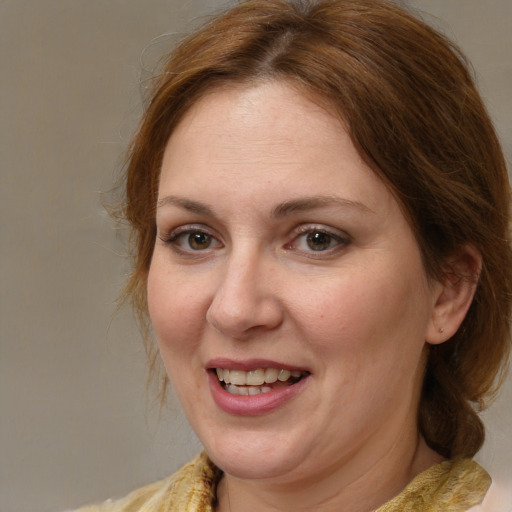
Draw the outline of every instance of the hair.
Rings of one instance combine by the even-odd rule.
[[[343,120],[359,153],[393,193],[413,228],[428,278],[442,280],[447,274],[446,259],[469,244],[482,253],[483,261],[474,300],[458,332],[447,342],[430,347],[418,412],[419,429],[429,446],[447,458],[474,456],[484,441],[484,428],[478,414],[504,378],[510,346],[510,317],[512,297],[512,253],[509,241],[509,217],[510,195],[506,166],[494,128],[474,84],[466,62],[460,51],[445,37],[397,5],[387,0],[248,0],[219,15],[186,39],[170,54],[162,72],[155,79],[150,98],[127,156],[124,178],[127,191],[122,215],[130,224],[134,266],[124,292],[144,326],[148,326],[146,284],[156,235],[155,211],[163,153],[171,133],[193,104],[216,88],[232,84],[250,84],[272,80],[284,81],[327,107]],[[149,357],[153,370],[158,356],[150,340]]]

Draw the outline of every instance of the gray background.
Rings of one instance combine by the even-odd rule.
[[[135,0],[0,0],[1,146],[0,248],[1,252],[0,381],[0,508],[1,512],[54,511],[123,494],[140,485],[168,475],[200,449],[176,405],[171,403],[159,418],[158,407],[145,390],[146,375],[144,354],[129,310],[114,314],[114,303],[128,267],[121,241],[101,205],[99,192],[110,190],[121,156],[140,113],[141,68],[151,68],[169,41],[162,34],[191,28],[199,17],[219,7],[221,1]],[[481,90],[497,126],[510,164],[512,152],[512,61],[512,2],[508,0],[417,0],[411,3],[426,12],[425,18],[457,41],[473,61]],[[480,458],[496,477],[511,472],[512,442],[509,438],[512,421],[512,382],[510,377],[499,399],[485,416],[490,437]]]

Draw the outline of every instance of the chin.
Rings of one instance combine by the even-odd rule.
[[[206,452],[215,464],[226,473],[239,479],[263,479],[280,477],[287,474],[299,465],[300,453],[296,450],[285,446],[271,434],[264,434],[265,440],[257,439],[253,436],[247,435],[241,440],[228,435],[226,439],[216,439],[211,443],[205,443]],[[275,448],[280,445],[280,449]]]

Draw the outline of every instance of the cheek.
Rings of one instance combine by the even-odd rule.
[[[203,373],[183,370],[201,367],[198,357],[200,341],[202,336],[203,324],[200,319],[204,309],[200,293],[190,291],[195,289],[188,280],[184,280],[179,274],[162,270],[158,265],[158,260],[154,260],[148,276],[148,307],[151,321],[161,357],[174,392],[187,411],[187,404],[197,403],[200,399],[196,378]]]
[[[193,287],[189,281],[184,279],[177,273],[162,271],[157,259],[153,262],[148,275],[148,308],[151,321],[164,362],[167,366],[166,356],[171,353],[175,354],[192,349],[202,329],[202,323],[200,319],[204,314],[205,299],[201,291],[201,287]]]
[[[296,312],[294,316],[306,338],[319,349],[330,357],[358,358],[363,355],[377,364],[383,352],[407,350],[406,346],[414,345],[413,350],[417,353],[423,342],[426,323],[426,311],[425,296],[421,291],[418,279],[411,276],[404,276],[398,268],[394,273],[393,268],[388,265],[385,273],[379,273],[374,265],[372,272],[354,271],[341,277],[329,279],[319,288],[315,282],[296,291],[290,299]],[[416,283],[414,290],[410,283]]]
[[[301,314],[294,317],[300,320],[300,331],[320,362],[319,371],[332,389],[345,391],[338,393],[332,414],[339,410],[343,410],[347,420],[357,423],[360,415],[371,415],[411,403],[421,374],[424,339],[422,331],[425,321],[424,295],[413,289],[408,278],[400,279],[399,271],[393,277],[389,271],[385,278],[376,274],[362,273],[358,275],[354,272],[349,277],[332,282],[320,293],[314,293],[312,288],[305,296],[310,298],[296,305]],[[300,293],[295,293],[296,301]]]

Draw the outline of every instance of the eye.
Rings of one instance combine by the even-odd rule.
[[[162,238],[164,242],[172,246],[176,250],[183,253],[199,252],[221,247],[222,245],[214,236],[204,230],[192,227],[183,226],[173,231],[167,236]]]
[[[325,228],[314,228],[305,226],[307,227],[300,228],[300,234],[284,247],[289,250],[295,249],[305,253],[312,253],[333,252],[349,244],[349,239],[348,235],[336,232],[336,234]]]
[[[205,233],[201,232],[196,232],[194,233],[189,233],[186,237],[186,242],[191,249],[196,250],[203,250],[209,248],[212,243],[213,238],[209,235]]]
[[[309,248],[314,251],[323,251],[329,249],[333,243],[333,239],[331,235],[327,233],[321,232],[312,232],[306,234],[306,239],[305,241],[308,247]]]

